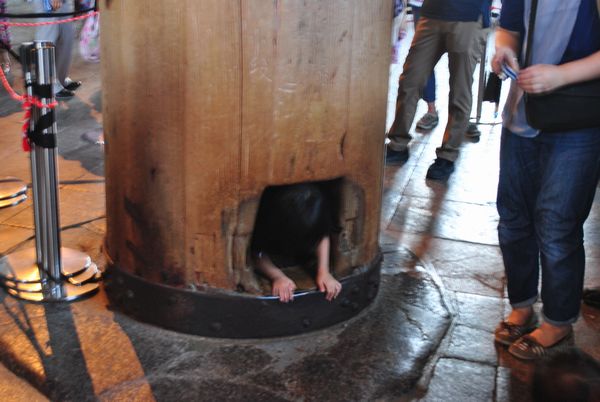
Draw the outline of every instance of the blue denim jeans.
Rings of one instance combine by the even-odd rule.
[[[545,321],[555,325],[566,325],[576,321],[579,314],[585,266],[585,257],[583,243],[583,225],[590,212],[600,173],[600,128],[581,130],[564,133],[542,133],[533,138],[520,137],[503,128],[500,155],[500,172],[497,201],[497,206],[500,218],[498,229],[499,241],[505,266],[509,299],[514,308],[532,305],[538,297],[538,287],[541,263],[541,293]]]

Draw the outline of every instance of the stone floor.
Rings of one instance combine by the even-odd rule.
[[[381,242],[384,255],[382,289],[374,305],[355,319],[326,330],[289,338],[237,341],[213,339],[178,334],[137,322],[109,309],[103,292],[87,300],[63,306],[31,304],[17,301],[0,290],[0,383],[1,400],[217,400],[314,400],[335,401],[358,400],[402,401],[528,401],[532,365],[518,361],[493,343],[493,329],[507,310],[503,268],[496,235],[497,215],[495,206],[500,128],[489,103],[484,109],[482,130],[480,142],[465,142],[456,170],[447,184],[424,180],[443,133],[443,124],[430,133],[415,133],[409,161],[402,167],[386,167]],[[101,129],[101,113],[99,65],[86,63],[76,56],[71,76],[85,82],[75,98],[58,106],[61,228],[63,245],[87,252],[100,267],[106,265],[100,248],[105,228],[103,160],[102,148],[86,141],[82,135]],[[20,148],[21,107],[0,89],[0,177],[14,176],[30,182],[28,156]],[[0,255],[33,246],[32,205],[30,200],[17,206],[0,210]],[[596,202],[585,228],[588,263],[586,285],[600,287],[600,202]],[[600,360],[600,311],[584,306],[576,328],[576,345]],[[437,66],[440,121],[445,122],[448,90],[446,60]],[[400,65],[391,66],[390,108],[392,112]],[[28,39],[28,29],[15,30],[15,42]],[[18,67],[14,68],[10,79],[21,92]],[[425,110],[421,104],[417,116]]]

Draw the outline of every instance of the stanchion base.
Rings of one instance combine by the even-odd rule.
[[[0,281],[6,281],[20,283],[37,283],[41,282],[40,274],[36,261],[36,249],[28,249],[10,254],[0,259]],[[61,272],[63,276],[74,280],[75,284],[85,282],[81,280],[77,281],[76,277],[85,273],[93,267],[93,272],[97,272],[97,267],[85,253],[68,248],[63,247],[61,250],[61,259],[62,263]]]
[[[9,199],[16,198],[26,193],[27,189],[27,185],[21,180],[13,177],[6,177],[0,179],[0,200],[4,200]]]
[[[36,263],[36,249],[27,249],[6,256],[0,259],[0,283],[11,295],[25,300],[42,302],[47,301],[72,301],[87,295],[98,290],[97,282],[100,278],[101,274],[89,256],[79,251],[67,248],[61,248],[62,272],[62,277],[55,281],[39,269]]]
[[[35,249],[27,249],[4,256],[0,260],[0,280],[27,284],[28,283],[40,283],[40,275],[38,267],[36,263],[36,253]]]
[[[43,292],[25,292],[14,289],[8,288],[7,291],[13,297],[32,302],[68,302],[91,296],[97,292],[99,288],[99,283],[89,283],[81,286],[77,286],[66,283],[59,284],[53,281],[48,281]]]
[[[12,198],[4,199],[0,199],[0,209],[3,208],[11,207],[19,204],[23,202],[27,199],[27,195],[26,194],[22,194],[20,195]]]
[[[50,282],[59,283],[56,281],[52,281],[49,277],[45,280],[39,278],[37,282],[30,282],[26,283],[20,282],[16,282],[9,280],[2,280],[1,282],[5,288],[19,292],[32,293],[36,293],[43,292],[46,286],[46,282]],[[99,281],[101,277],[101,274],[98,270],[96,264],[91,264],[82,274],[75,277],[64,278],[60,283],[66,283],[73,286],[81,286]],[[38,272],[39,277],[39,269]]]
[[[81,275],[88,271],[93,266],[95,272],[97,272],[97,268],[95,264],[93,264],[90,257],[86,254],[80,251],[68,248],[61,247],[61,259],[62,263],[61,272],[64,277],[70,278]]]

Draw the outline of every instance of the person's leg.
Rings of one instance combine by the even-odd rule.
[[[531,334],[544,346],[554,344],[570,331],[570,325],[575,322],[579,314],[584,279],[585,257],[583,242],[583,225],[590,212],[600,174],[600,128],[567,133],[553,134],[541,134],[542,152],[540,159],[542,170],[540,193],[536,204],[535,217],[538,241],[541,250],[543,312],[546,325]]]
[[[480,69],[485,69],[485,57],[486,55],[488,38],[491,32],[491,28],[487,27],[480,30],[479,34],[479,38],[476,44],[478,46],[477,53],[474,53],[475,58],[476,56],[475,64],[480,63]],[[480,140],[481,132],[476,123],[468,123],[466,131],[466,136],[472,139]],[[479,105],[480,106],[482,101],[481,99],[478,99]],[[479,97],[483,95],[482,93],[479,93]]]
[[[448,52],[450,79],[449,114],[442,144],[436,151],[438,158],[454,162],[458,156],[458,151],[463,139],[470,115],[472,103],[472,95],[473,73],[476,59],[472,54],[479,48],[474,45],[479,39],[479,34],[481,27],[481,22],[447,22],[446,45]]]
[[[4,43],[0,41],[0,67],[5,74],[9,72],[11,67],[10,64],[10,60],[8,51],[4,46],[3,48]]]
[[[47,41],[52,42],[56,46],[59,38],[60,30],[59,25],[40,25],[35,28],[34,40]],[[44,7],[44,0],[35,0],[33,4],[35,13],[47,13]],[[54,92],[55,94],[63,90],[62,85],[56,77],[54,84]],[[52,19],[40,19],[39,22],[49,21]]]
[[[433,71],[426,84],[425,88],[423,92],[423,100],[427,102],[428,106],[428,112],[433,112],[438,113],[435,107],[436,93],[436,87],[435,74]]]
[[[417,128],[424,130],[430,130],[436,127],[439,122],[438,115],[435,103],[436,97],[436,90],[435,73],[432,71],[424,89],[422,98],[427,104],[427,112],[417,123]],[[416,27],[420,18],[421,11],[421,7],[411,6],[412,9],[414,26]]]
[[[539,186],[539,168],[537,162],[538,147],[534,139],[519,137],[505,128],[502,132],[500,154],[500,171],[497,198],[497,207],[500,218],[498,226],[499,243],[504,263],[508,294],[512,309],[508,315],[497,327],[494,334],[495,342],[509,346],[524,335],[534,330],[537,324],[537,319],[532,307],[538,298],[539,260],[539,251],[535,236],[533,212]]]
[[[428,113],[437,113],[435,106],[436,95],[435,91],[436,89],[435,74],[433,70],[427,81],[426,85],[424,89],[422,98],[428,105]],[[415,28],[415,32],[419,21],[421,13],[421,7],[411,6],[413,15],[413,20]]]
[[[583,224],[590,211],[600,173],[600,128],[565,133],[541,134],[537,137],[540,144],[540,191],[536,202],[534,216],[537,239],[541,254],[543,315],[545,320],[541,326],[514,342],[509,348],[510,353],[522,359],[535,359],[544,356],[550,348],[555,352],[573,345],[572,324],[578,318],[583,282],[585,259],[583,244]]]
[[[56,63],[57,79],[64,89],[69,83],[67,80],[72,60],[73,46],[75,39],[74,27],[72,23],[64,23],[59,25],[60,29],[56,46]],[[62,13],[73,12],[73,5],[65,1],[61,7],[56,11]]]
[[[531,307],[537,299],[538,294],[539,264],[539,250],[535,235],[533,213],[539,187],[538,145],[534,139],[520,137],[503,128],[500,152],[500,171],[497,198],[497,207],[499,215],[498,234],[506,274],[508,297],[514,312],[506,320],[519,325],[525,324],[531,313]]]
[[[422,18],[419,23],[400,78],[396,108],[396,115],[388,136],[390,140],[389,148],[395,151],[405,151],[411,139],[409,132],[415,115],[417,103],[428,77],[444,51],[443,44],[443,38],[439,30],[440,21]]]
[[[10,34],[6,25],[0,25],[0,68],[7,74],[10,70],[10,60],[8,51],[11,47],[10,40]],[[6,13],[6,0],[0,0],[0,13]],[[6,21],[6,19],[0,19],[0,21]]]
[[[74,30],[72,24],[73,23],[59,24],[60,29],[58,39],[56,43],[56,66],[57,80],[63,87],[68,83],[66,82],[69,72],[72,60],[74,37]]]

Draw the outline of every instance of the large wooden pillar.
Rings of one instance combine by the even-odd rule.
[[[106,251],[115,269],[153,283],[184,289],[254,289],[254,276],[246,255],[260,196],[267,186],[312,181],[338,180],[341,206],[340,217],[342,231],[333,251],[336,275],[342,278],[352,275],[356,268],[373,265],[379,258],[378,240],[392,12],[392,0],[173,0],[151,1],[104,0],[101,5],[103,114],[106,143],[107,222]]]

